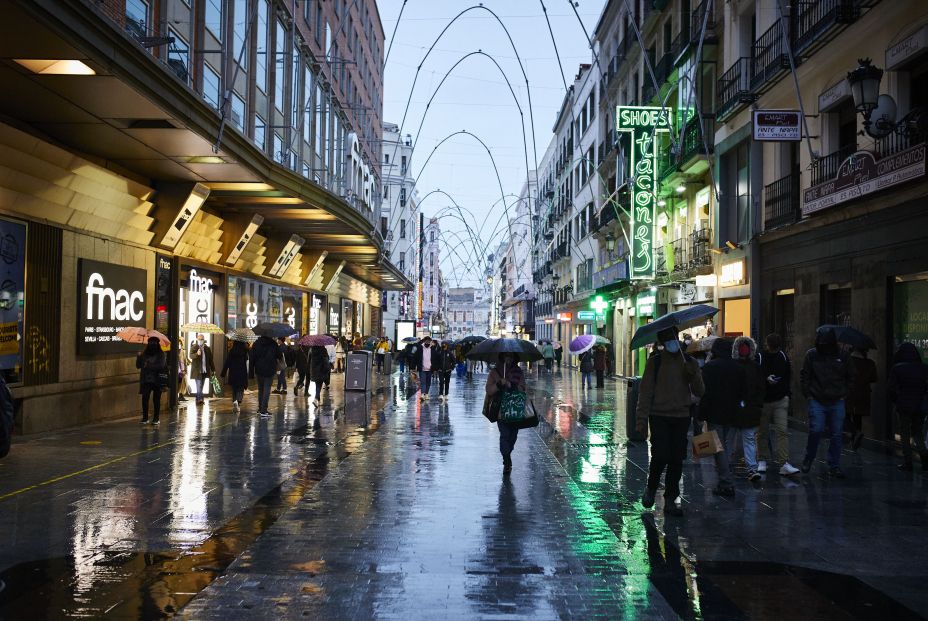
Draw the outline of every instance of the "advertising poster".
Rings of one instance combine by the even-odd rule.
[[[228,326],[230,330],[243,327],[252,328],[261,323],[270,322],[286,322],[294,328],[294,333],[299,333],[302,328],[302,292],[254,280],[230,276],[228,290]]]
[[[147,312],[146,290],[147,284],[146,270],[85,259],[78,259],[77,355],[99,355],[136,353],[140,345],[123,342],[116,334],[125,327],[145,327]]]
[[[335,336],[339,336],[341,334],[340,329],[340,309],[338,304],[330,303],[328,305],[329,316],[328,325],[328,333]]]
[[[923,280],[896,283],[894,287],[894,350],[903,342],[913,343],[918,349],[924,360],[928,352],[928,281]]]
[[[11,383],[20,381],[20,371],[22,363],[22,349],[23,308],[25,276],[26,224],[0,219],[0,367],[7,382]]]

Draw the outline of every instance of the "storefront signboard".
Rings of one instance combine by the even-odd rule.
[[[753,139],[757,141],[800,141],[802,137],[801,126],[801,113],[797,110],[753,110]]]
[[[77,354],[84,355],[123,354],[139,351],[139,345],[123,342],[116,333],[127,327],[146,327],[147,305],[145,296],[147,287],[147,275],[145,270],[85,259],[78,259],[78,273]]]
[[[564,322],[568,322],[572,320],[572,313],[557,313],[556,317],[560,321]]]
[[[627,106],[618,106],[616,112],[616,129],[620,132],[631,132],[631,152],[629,178],[634,179],[631,188],[631,242],[629,275],[632,280],[651,279],[655,273],[655,260],[653,247],[656,197],[657,163],[657,133],[672,130],[671,110],[667,108]]]
[[[832,110],[845,100],[851,97],[850,87],[846,79],[843,78],[820,94],[818,102],[818,108],[820,113]]]
[[[719,285],[723,287],[739,285],[744,284],[745,280],[745,261],[744,258],[722,265],[721,271],[721,275],[719,279]]]
[[[170,327],[173,286],[173,260],[169,257],[158,254],[155,258],[156,265],[155,274],[155,313],[154,328],[165,335],[170,335]]]
[[[802,214],[806,215],[924,176],[926,147],[924,143],[878,160],[873,153],[866,151],[858,151],[843,161],[834,179],[810,188],[803,193]]]
[[[928,49],[928,25],[920,27],[921,28],[911,35],[887,49],[885,53],[885,67],[887,71],[893,71],[909,61],[922,54]]]
[[[321,334],[321,321],[324,317],[326,310],[326,296],[314,293],[309,295],[309,334]]]
[[[894,283],[892,303],[894,319],[893,331],[894,349],[898,349],[899,345],[904,342],[913,343],[919,350],[924,360],[928,353],[928,280],[912,280]]]
[[[644,294],[638,296],[636,300],[636,308],[639,315],[653,315],[656,302],[656,296],[652,293]]]
[[[670,302],[675,306],[684,306],[713,300],[713,287],[702,287],[690,282],[681,282],[677,290],[671,292]]]

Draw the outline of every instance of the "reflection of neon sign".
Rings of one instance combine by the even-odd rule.
[[[322,307],[322,299],[313,293],[310,297],[309,326],[309,334],[318,334],[320,314],[320,310]]]
[[[285,307],[284,313],[285,321],[290,327],[295,329],[295,311],[293,307]]]
[[[245,322],[247,328],[253,328],[257,326],[258,322],[257,314],[258,310],[257,304],[253,302],[246,303],[246,318]]]
[[[616,130],[624,132],[631,132],[631,145],[630,174],[634,181],[631,185],[631,245],[629,275],[631,279],[652,279],[655,273],[653,244],[654,232],[654,214],[657,172],[657,166],[655,132],[668,131],[672,128],[671,110],[653,107],[636,107],[618,106],[616,114]]]

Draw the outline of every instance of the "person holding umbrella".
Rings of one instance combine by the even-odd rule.
[[[323,345],[316,345],[311,348],[309,358],[309,363],[310,379],[315,385],[315,392],[313,405],[317,407],[320,405],[320,397],[323,384],[327,384],[330,380],[330,372],[329,357],[328,353]]]
[[[486,397],[490,399],[499,392],[503,390],[514,390],[526,393],[525,374],[518,364],[519,358],[516,353],[500,353],[495,367],[489,373],[485,389]],[[500,435],[499,446],[503,461],[503,475],[508,475],[512,469],[511,455],[518,436],[519,426],[501,421],[496,421]]]
[[[436,366],[437,361],[432,346],[432,339],[426,335],[422,341],[421,346],[414,355],[412,366],[413,370],[419,371],[422,377],[421,401],[427,401],[429,397],[433,370]]]
[[[851,445],[855,451],[859,448],[863,438],[862,426],[863,416],[870,416],[871,406],[871,385],[879,381],[875,362],[868,358],[868,349],[864,347],[853,346],[850,353],[849,362],[852,369],[854,379],[850,386],[846,400],[846,428],[850,435]]]
[[[258,414],[263,418],[267,418],[271,415],[267,410],[273,380],[278,372],[278,361],[283,360],[283,353],[275,340],[269,336],[263,335],[256,340],[251,349],[250,377],[257,378],[258,392]]]
[[[206,342],[202,333],[197,333],[195,341],[191,344],[190,353],[190,377],[194,380],[196,388],[196,404],[200,405],[204,403],[203,392],[203,384],[215,373],[214,361],[211,349]]]
[[[674,503],[679,495],[683,461],[687,451],[687,434],[690,423],[690,407],[693,396],[700,397],[705,393],[701,372],[697,363],[682,352],[678,328],[672,325],[659,331],[656,335],[660,350],[647,360],[640,386],[636,415],[636,431],[645,435],[650,427],[651,458],[647,486],[642,499],[642,505],[646,508],[652,508],[662,474],[666,468],[664,500],[664,515],[683,516],[683,510]]]
[[[457,363],[453,348],[451,349],[449,341],[444,341],[436,352],[436,368],[439,374],[439,400],[443,401],[447,401],[451,376]]]
[[[141,424],[146,424],[149,420],[149,394],[153,405],[153,413],[152,424],[156,426],[160,424],[160,402],[161,392],[164,383],[161,378],[162,374],[166,376],[167,368],[166,357],[161,348],[160,341],[157,337],[150,337],[145,348],[137,355],[136,368],[140,369],[140,392],[142,399],[142,413]]]
[[[593,348],[593,357],[594,369],[596,373],[596,388],[604,388],[604,377],[608,365],[606,348],[602,345],[598,345]]]

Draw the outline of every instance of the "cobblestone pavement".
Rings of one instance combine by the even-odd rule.
[[[221,399],[199,412],[190,407],[160,430],[142,429],[132,420],[27,439],[0,466],[0,577],[8,586],[0,595],[0,617],[12,619],[86,617],[159,618],[179,612],[185,618],[435,619],[746,618],[910,619],[928,611],[925,482],[921,474],[897,473],[891,457],[870,451],[845,454],[846,481],[827,480],[820,462],[810,476],[786,478],[771,474],[755,486],[742,479],[733,500],[711,496],[715,473],[708,462],[687,463],[684,473],[685,518],[666,518],[641,508],[648,447],[625,440],[624,384],[615,380],[581,395],[576,374],[530,375],[535,402],[545,419],[538,428],[520,432],[512,477],[503,479],[495,429],[480,416],[483,375],[470,382],[453,380],[449,403],[416,400],[414,388],[396,374],[369,399],[351,392],[345,401],[337,381],[322,408],[314,409],[299,397],[275,397],[279,409],[269,421],[231,413]],[[799,456],[805,436],[793,433],[793,454]]]

